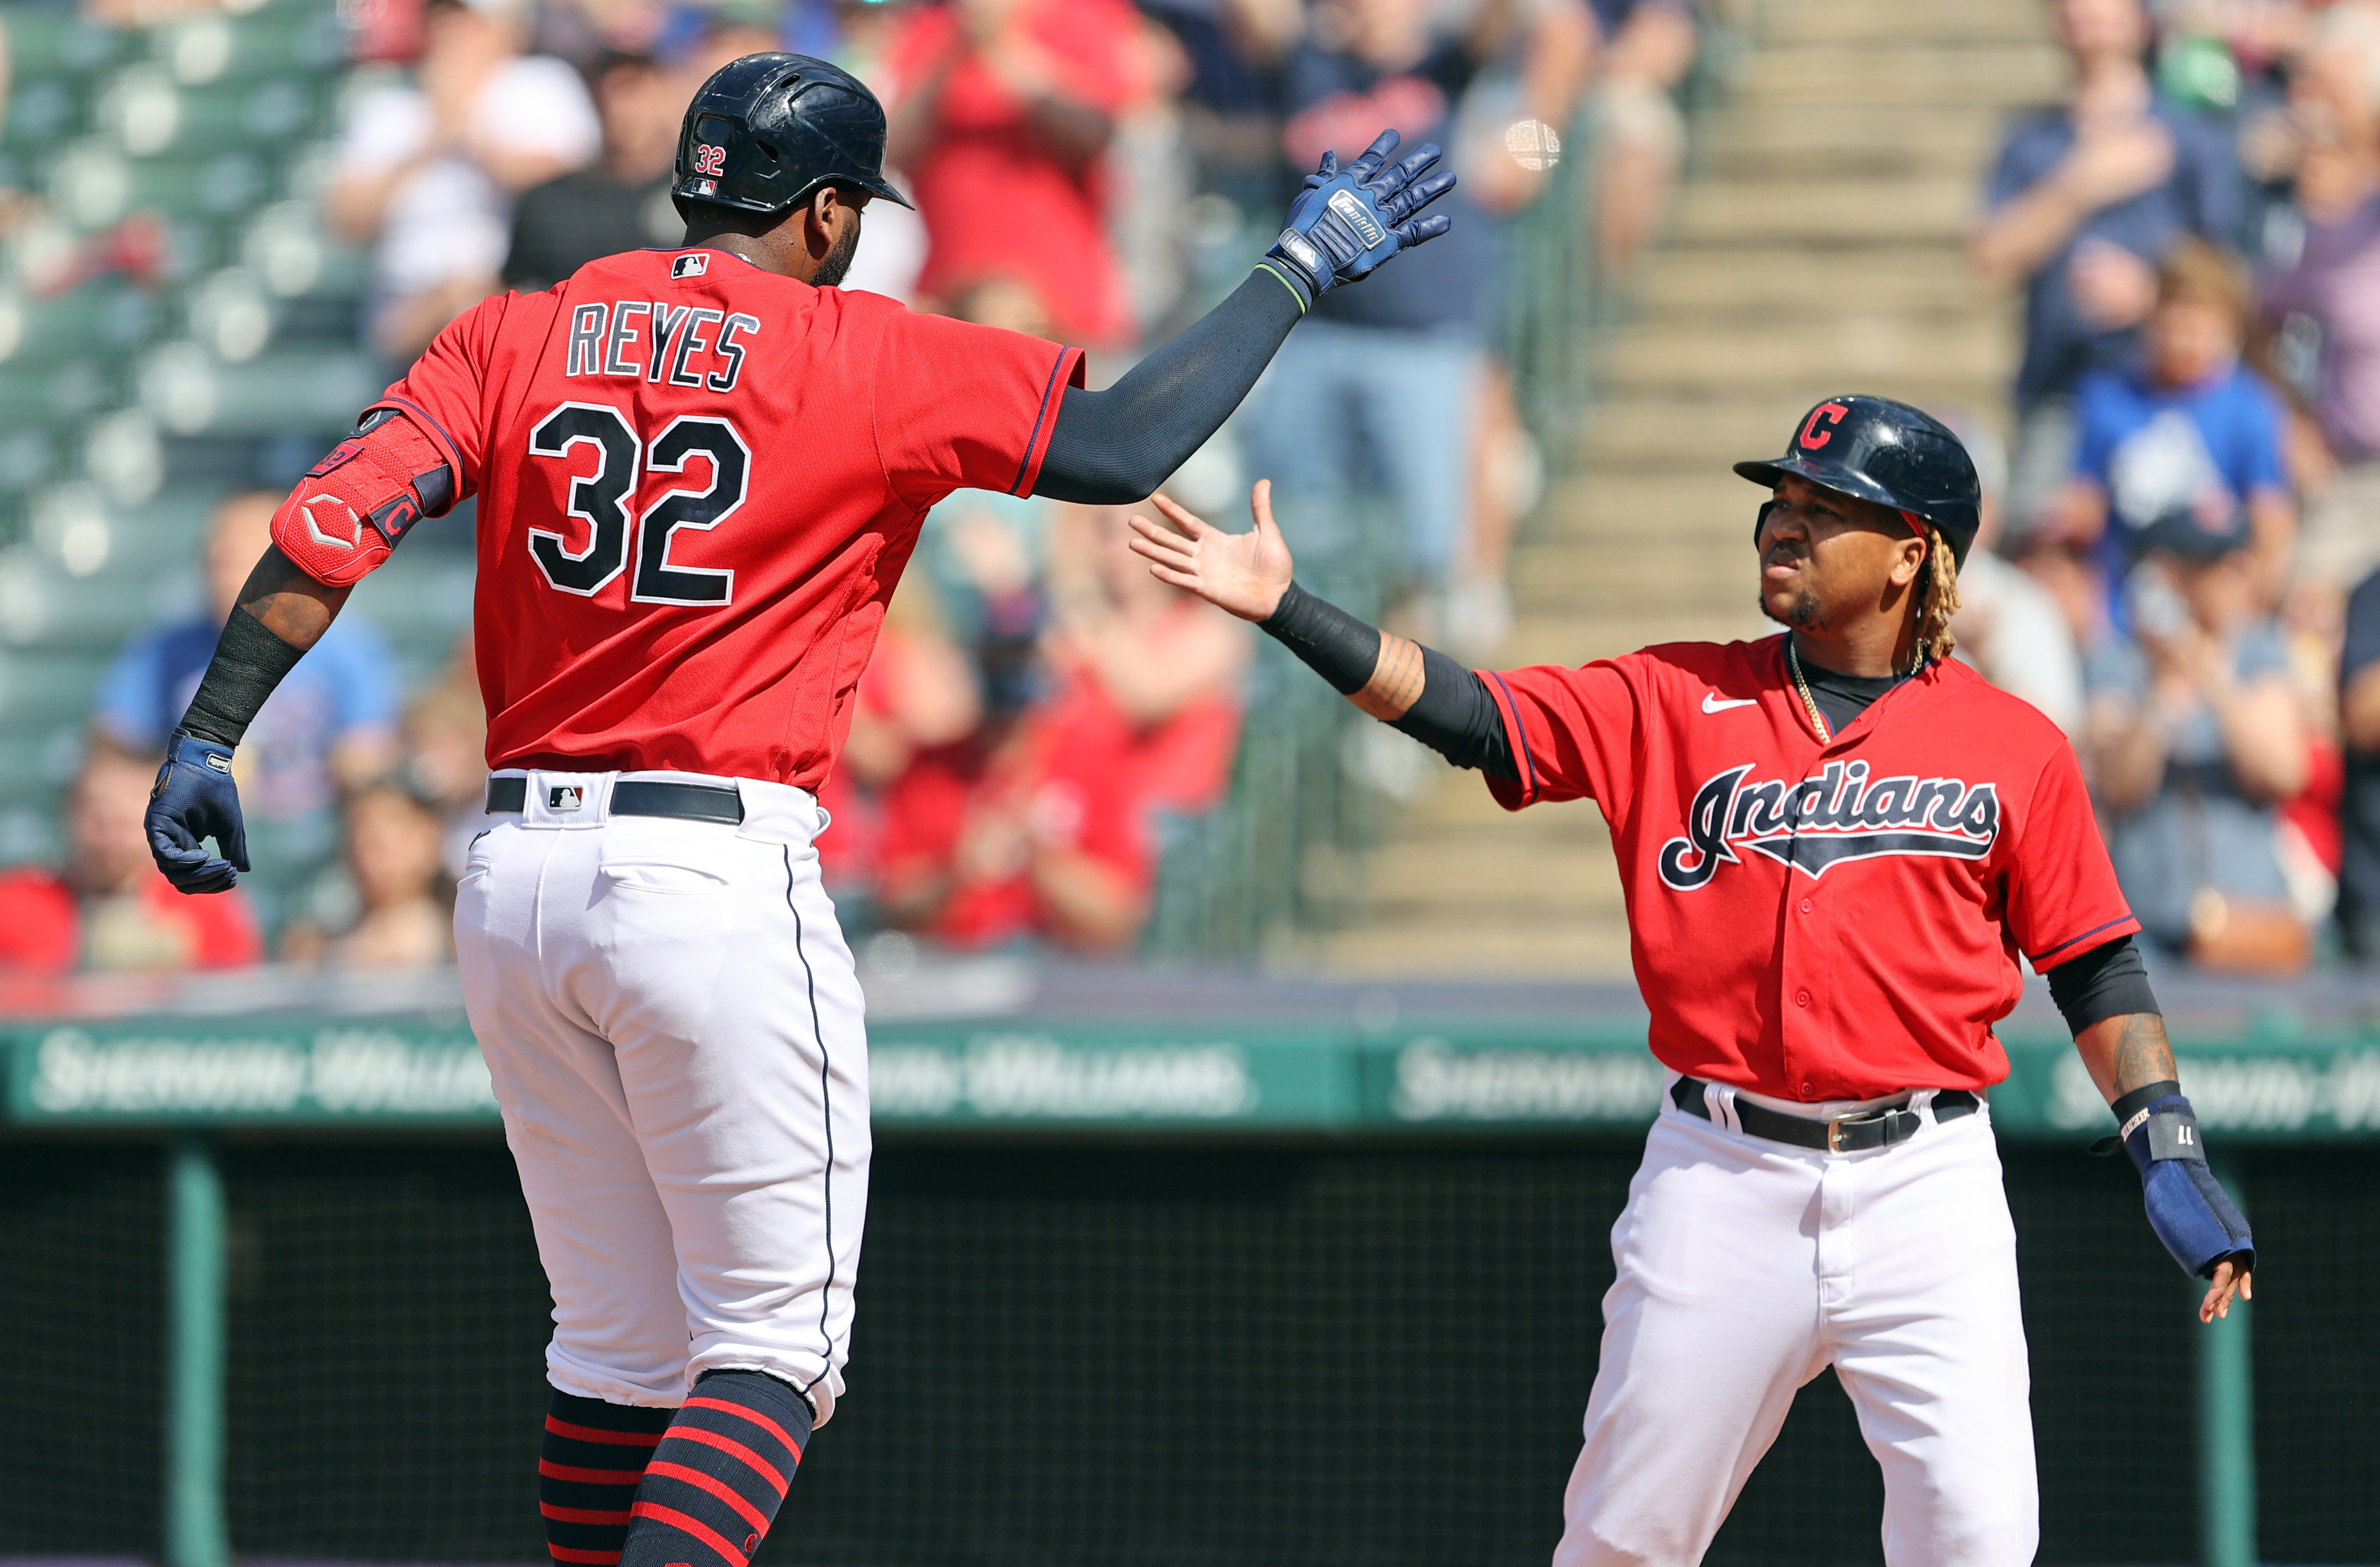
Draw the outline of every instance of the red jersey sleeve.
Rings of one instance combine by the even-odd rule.
[[[1084,367],[1081,350],[1012,332],[903,310],[889,314],[878,350],[875,437],[887,480],[896,496],[922,510],[960,487],[1023,495],[1030,492],[1047,450],[1063,390],[1083,385]]]
[[[2118,884],[2074,755],[2067,745],[2053,745],[2016,831],[2007,914],[2008,929],[2038,973],[2141,929]]]
[[[432,438],[453,453],[458,467],[456,498],[475,492],[482,472],[486,437],[483,411],[486,377],[497,339],[516,296],[508,294],[490,297],[446,325],[399,381],[390,385],[378,407],[394,407],[415,417]]]
[[[1533,803],[1594,797],[1616,827],[1631,801],[1632,764],[1638,745],[1641,707],[1633,673],[1622,661],[1599,661],[1583,667],[1535,666],[1513,671],[1478,671],[1500,713],[1518,774],[1515,780],[1488,779],[1491,795],[1508,809],[1516,810]]]

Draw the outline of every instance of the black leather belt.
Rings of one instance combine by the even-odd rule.
[[[613,814],[662,817],[740,824],[745,817],[739,791],[720,785],[659,781],[619,780],[612,787],[609,808]],[[495,777],[489,780],[485,808],[490,812],[518,812],[525,809],[528,780],[520,777]],[[549,785],[548,809],[555,811],[576,811],[583,802],[583,792],[570,785]]]
[[[1852,1152],[1889,1146],[1907,1139],[1924,1124],[1924,1116],[1916,1111],[1900,1106],[1823,1122],[1776,1111],[1737,1097],[1735,1111],[1745,1134],[1828,1152]],[[1671,1101],[1683,1112],[1710,1121],[1704,1081],[1682,1075],[1670,1091]],[[1980,1102],[1973,1092],[1964,1090],[1939,1090],[1933,1099],[1932,1110],[1937,1123],[1973,1114]]]

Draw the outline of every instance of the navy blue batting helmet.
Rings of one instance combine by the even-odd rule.
[[[1876,396],[1849,395],[1823,400],[1804,414],[1784,456],[1775,460],[1737,462],[1732,470],[1748,480],[1771,489],[1789,473],[1820,487],[1899,511],[1915,526],[1920,521],[1940,530],[1962,566],[1980,526],[1980,486],[1974,464],[1958,437],[1939,421],[1912,406]]]
[[[695,93],[682,125],[671,195],[682,216],[691,218],[694,202],[765,214],[787,212],[829,184],[855,188],[906,207],[910,203],[885,179],[881,169],[888,128],[882,105],[866,85],[832,64],[803,55],[773,52],[745,55],[716,71]]]

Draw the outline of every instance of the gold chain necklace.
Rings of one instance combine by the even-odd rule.
[[[1832,743],[1831,730],[1804,677],[1797,650],[1788,631],[1787,647],[1789,667],[1800,698],[1823,746]]]

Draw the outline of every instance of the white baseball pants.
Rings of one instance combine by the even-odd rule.
[[[2020,1567],[2034,1561],[2038,1537],[2036,1483],[2013,1235],[1987,1111],[1925,1127],[1896,1147],[1835,1156],[1733,1132],[1729,1089],[1716,1089],[1718,1124],[1682,1113],[1665,1099],[1612,1239],[1618,1278],[1605,1299],[1600,1366],[1585,1418],[1585,1442],[1565,1495],[1566,1531],[1554,1557],[1558,1567],[1690,1567],[1700,1561],[1755,1466],[1778,1434],[1796,1390],[1832,1364],[1885,1476],[1884,1555],[1890,1567]]]
[[[524,812],[491,814],[458,883],[455,929],[468,1014],[490,1068],[555,1304],[548,1379],[563,1391],[629,1405],[676,1407],[700,1372],[729,1367],[766,1370],[805,1390],[823,1426],[844,1384],[870,1152],[863,998],[811,845],[825,819],[810,794],[785,785],[668,772],[528,772]],[[741,792],[742,825],[609,813],[611,785],[621,777],[723,784]]]

